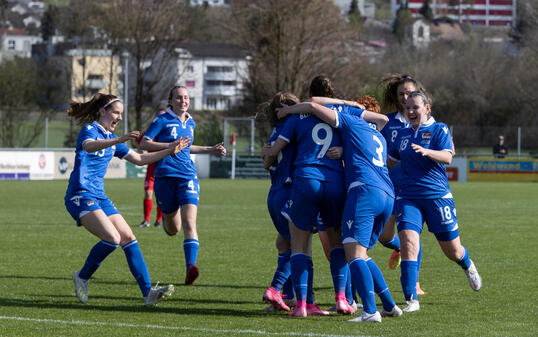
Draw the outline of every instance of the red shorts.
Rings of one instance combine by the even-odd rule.
[[[157,163],[151,163],[153,164],[148,164],[147,167],[146,175],[144,183],[144,189],[145,191],[149,190],[153,191],[154,189],[154,175],[156,164]]]

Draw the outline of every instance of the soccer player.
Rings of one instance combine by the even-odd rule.
[[[412,127],[401,129],[395,142],[398,146],[391,149],[389,155],[391,159],[400,160],[403,177],[395,208],[402,255],[401,272],[401,281],[404,295],[407,302],[406,312],[412,312],[420,309],[416,291],[417,271],[417,259],[419,251],[420,235],[425,221],[430,232],[434,233],[443,252],[447,257],[460,265],[464,271],[473,290],[478,291],[482,285],[482,280],[467,250],[460,242],[455,206],[448,182],[445,165],[451,163],[453,155],[453,145],[448,127],[444,123],[436,122],[431,115],[431,102],[425,91],[414,91],[409,93],[406,103],[406,115]]]
[[[194,163],[190,157],[190,153],[197,154],[205,153],[222,156],[226,156],[226,150],[222,143],[211,146],[203,146],[191,145],[194,138],[195,123],[188,111],[190,104],[190,98],[186,87],[176,86],[170,90],[168,100],[170,107],[167,112],[156,117],[150,125],[140,145],[141,149],[149,151],[157,151],[168,147],[170,143],[182,137],[189,137],[191,141],[188,146],[178,153],[165,158],[157,163],[155,174],[155,191],[158,204],[162,210],[164,218],[163,228],[167,235],[176,236],[182,228],[184,237],[183,246],[186,270],[185,285],[192,285],[198,276],[197,258],[199,249],[199,241],[196,227],[197,209],[199,198],[199,181]]]
[[[138,225],[141,227],[150,227],[150,218],[153,205],[154,178],[154,175],[156,164],[152,163],[147,165],[145,178],[144,183],[144,193],[143,206],[144,220]],[[158,227],[162,225],[162,212],[159,206],[157,204],[157,213],[156,220],[154,224],[155,227]],[[166,112],[168,108],[166,101],[159,104],[156,116],[160,115]],[[144,134],[143,134],[137,139],[138,145],[142,141]]]
[[[76,221],[78,226],[82,226],[101,240],[91,250],[83,267],[73,275],[76,295],[82,304],[88,302],[88,285],[90,279],[105,258],[117,248],[121,246],[125,254],[131,272],[138,283],[146,305],[154,305],[162,298],[170,295],[174,289],[173,285],[152,288],[148,270],[137,241],[129,226],[104,191],[104,177],[109,163],[113,156],[125,159],[137,165],[143,165],[157,161],[169,155],[179,152],[188,145],[189,138],[181,138],[155,153],[140,154],[129,149],[124,143],[130,139],[136,139],[139,135],[139,131],[132,131],[119,138],[112,133],[117,125],[122,120],[123,104],[116,96],[97,93],[90,101],[83,103],[71,103],[68,114],[84,125],[79,134],[76,147],[75,165],[70,177],[65,197],[65,204],[69,213]]]
[[[274,225],[278,233],[276,240],[276,247],[278,251],[278,256],[277,267],[271,285],[265,292],[263,296],[263,300],[272,304],[266,311],[282,310],[289,311],[291,307],[287,304],[295,304],[293,300],[293,289],[290,276],[291,272],[290,259],[291,255],[290,236],[288,221],[281,213],[289,197],[293,175],[293,164],[296,154],[296,144],[293,142],[281,150],[276,157],[266,156],[262,156],[264,163],[264,167],[269,170],[271,178],[271,187],[268,194],[267,200],[268,210]],[[299,101],[297,97],[292,94],[278,92],[264,109],[264,113],[270,125],[273,129],[268,141],[269,146],[274,144],[284,126],[285,120],[278,120],[275,109],[283,104],[290,105],[297,104]],[[283,299],[280,293],[282,288],[285,299]]]
[[[383,89],[384,111],[391,111],[387,115],[389,121],[385,127],[380,131],[386,140],[389,151],[394,147],[399,132],[404,128],[409,127],[409,124],[405,117],[405,104],[409,93],[417,90],[421,85],[409,75],[394,74],[382,79]],[[394,213],[391,216],[379,238],[380,243],[393,251],[389,259],[389,268],[395,269],[401,264],[400,241],[398,236],[395,232],[395,227],[396,217]],[[396,165],[388,171],[397,196],[400,189],[402,176],[401,171],[401,165]],[[418,271],[420,270],[422,251],[421,244],[417,260],[417,265]],[[426,294],[420,287],[418,276],[416,287],[418,296]]]
[[[388,176],[386,165],[386,143],[381,135],[375,128],[382,129],[388,118],[382,115],[346,106],[325,107],[313,102],[309,102],[279,109],[279,117],[291,113],[299,114],[312,113],[316,116],[330,125],[336,127],[343,141],[345,170],[345,182],[347,190],[347,195],[342,220],[342,241],[354,284],[360,295],[364,309],[359,315],[349,322],[359,322],[366,321],[381,322],[381,315],[388,316],[399,316],[403,313],[395,304],[381,272],[375,263],[367,254],[376,242],[392,210],[394,199],[393,187]],[[374,295],[374,291],[378,294],[383,304],[383,315],[377,311]],[[363,119],[363,118],[377,125],[373,127]]]

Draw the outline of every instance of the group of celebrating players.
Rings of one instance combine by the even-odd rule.
[[[265,167],[270,170],[272,184],[268,197],[269,212],[278,232],[276,243],[279,254],[273,281],[262,297],[272,305],[267,310],[292,310],[289,316],[328,315],[330,311],[321,310],[314,302],[311,240],[313,232],[319,232],[325,252],[329,260],[335,294],[335,311],[342,314],[354,314],[358,306],[354,298],[355,290],[359,295],[363,309],[351,322],[381,322],[383,316],[397,317],[420,309],[417,294],[423,291],[417,286],[421,252],[420,236],[424,222],[436,237],[444,254],[462,267],[474,291],[481,289],[481,278],[465,247],[460,242],[456,212],[444,165],[451,163],[454,148],[448,127],[431,117],[431,99],[424,88],[409,75],[391,75],[383,80],[385,105],[396,111],[387,115],[380,114],[378,102],[368,96],[349,101],[336,98],[329,77],[317,76],[310,84],[309,99],[302,103],[291,93],[277,93],[263,110],[274,130],[262,152]],[[401,282],[407,306],[402,310],[396,305],[380,270],[367,253],[378,240],[385,246],[394,250],[388,265],[395,268],[401,259]],[[374,293],[379,296],[383,307],[381,313],[377,310]],[[399,231],[395,236],[394,223]]]
[[[417,295],[422,293],[418,281],[421,252],[420,235],[425,221],[436,237],[444,254],[463,268],[473,290],[481,289],[481,279],[466,249],[460,242],[455,207],[444,166],[452,161],[454,148],[448,127],[431,117],[431,98],[418,82],[408,75],[393,75],[383,80],[385,110],[395,111],[384,116],[375,98],[365,96],[349,101],[336,98],[329,77],[317,76],[310,84],[310,98],[301,103],[292,93],[277,93],[263,110],[273,131],[262,153],[265,166],[270,172],[272,185],[267,199],[269,212],[278,232],[276,243],[279,255],[273,280],[262,299],[271,304],[266,310],[291,310],[290,316],[327,315],[332,311],[344,314],[354,314],[361,305],[363,309],[352,322],[369,321],[380,322],[383,316],[397,316],[420,309]],[[133,232],[104,191],[104,176],[110,160],[115,156],[139,165],[155,163],[155,192],[162,215],[162,226],[166,235],[175,236],[182,230],[186,271],[185,284],[193,284],[199,274],[197,259],[199,245],[196,222],[200,183],[190,153],[206,153],[223,156],[227,153],[222,143],[211,146],[193,146],[195,123],[189,113],[190,99],[186,87],[177,86],[170,89],[167,108],[156,116],[140,141],[139,148],[150,152],[139,154],[123,144],[141,137],[137,130],[118,137],[112,133],[122,119],[123,105],[117,96],[97,94],[88,102],[71,104],[68,114],[83,125],[77,141],[75,163],[65,198],[66,208],[76,222],[101,239],[90,251],[82,268],[73,274],[76,295],[82,303],[88,302],[88,282],[104,259],[121,245],[131,272],[138,283],[146,305],[153,305],[173,292],[173,285],[152,287],[147,267]],[[330,265],[335,294],[335,307],[326,311],[316,305],[313,291],[312,234],[318,232]],[[388,265],[392,268],[401,267],[401,282],[407,306],[402,310],[396,305],[380,270],[367,253],[378,240],[393,251]],[[379,296],[383,307],[380,313],[377,309],[374,294]],[[149,227],[149,217],[141,225]],[[362,304],[358,304],[355,293],[359,295]]]

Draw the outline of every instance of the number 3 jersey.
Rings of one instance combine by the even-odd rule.
[[[296,114],[288,117],[282,130],[279,137],[289,143],[295,140],[297,143],[297,152],[294,164],[295,168],[293,176],[324,181],[338,182],[343,180],[343,168],[341,160],[329,159],[326,155],[327,150],[332,147],[341,146],[340,136],[335,133],[333,128],[320,120],[316,116],[309,114]]]
[[[337,106],[332,109],[336,112],[337,122],[336,127],[340,134],[343,142],[345,169],[345,177],[346,185],[348,189],[356,185],[364,184],[382,189],[389,195],[394,197],[394,192],[392,183],[388,175],[388,170],[386,166],[387,148],[386,142],[383,136],[375,128],[375,126],[365,121],[362,117],[363,110],[348,106]]]
[[[99,199],[103,199],[107,198],[104,190],[104,179],[109,163],[114,155],[122,159],[128,155],[131,150],[126,145],[122,143],[117,144],[95,152],[89,153],[84,150],[83,145],[87,140],[98,140],[118,138],[117,136],[106,130],[97,122],[84,125],[78,136],[76,147],[75,162],[74,168],[70,176],[69,183],[66,194],[66,197],[81,193],[85,193]]]
[[[395,160],[399,160],[402,170],[401,190],[397,195],[409,199],[432,199],[441,198],[450,192],[445,165],[434,161],[418,153],[412,148],[411,144],[416,144],[428,149],[452,152],[452,144],[450,132],[447,126],[443,123],[435,122],[435,118],[431,117],[427,121],[419,126],[417,131],[410,127],[401,130],[398,135],[396,142],[397,146],[392,148],[389,152],[389,156]]]
[[[155,173],[155,178],[167,177],[180,178],[189,180],[196,179],[197,173],[194,163],[190,157],[190,146],[194,138],[195,122],[188,113],[187,118],[183,123],[169,108],[167,112],[155,117],[145,134],[144,138],[157,142],[169,143],[177,140],[182,137],[188,136],[191,140],[188,146],[179,153],[167,156],[158,162],[156,166]]]

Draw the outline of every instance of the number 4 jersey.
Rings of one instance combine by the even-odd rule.
[[[155,117],[145,134],[144,138],[158,142],[169,143],[177,140],[182,137],[188,136],[191,140],[188,147],[184,148],[181,152],[165,157],[157,163],[155,173],[155,178],[169,177],[180,178],[190,180],[195,179],[197,174],[194,163],[190,157],[190,146],[194,138],[195,121],[187,114],[187,119],[183,122],[169,109],[167,112]]]

